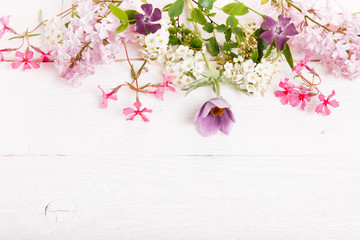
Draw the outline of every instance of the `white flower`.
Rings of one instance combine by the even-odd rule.
[[[243,63],[243,68],[244,72],[253,72],[255,67],[255,63],[251,60],[248,60]]]
[[[228,62],[226,64],[225,62],[224,68],[226,71],[230,71],[233,70],[234,67],[232,63]]]
[[[259,79],[259,77],[257,73],[253,72],[248,74],[247,73],[246,80],[250,83],[257,83]]]

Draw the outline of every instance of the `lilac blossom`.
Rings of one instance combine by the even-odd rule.
[[[265,16],[265,19],[263,23],[262,28],[264,30],[269,30],[258,36],[270,45],[273,43],[274,37],[277,48],[280,50],[283,50],[285,43],[290,39],[286,36],[294,36],[298,34],[298,32],[295,27],[294,23],[289,24],[291,18],[286,17],[283,13],[278,16],[279,23],[278,23],[272,18],[268,16]]]
[[[136,24],[136,31],[141,34],[146,35],[150,32],[150,33],[154,33],[161,28],[161,24],[156,24],[152,22],[156,22],[160,20],[162,16],[161,10],[159,8],[155,8],[153,12],[153,8],[152,4],[143,4],[141,7],[145,14],[145,15],[138,13],[135,14]]]
[[[198,126],[199,131],[203,136],[207,137],[216,134],[219,130],[227,135],[229,135],[233,125],[235,121],[232,111],[230,109],[230,104],[224,100],[220,98],[213,98],[205,103],[199,110],[196,115],[195,122]]]

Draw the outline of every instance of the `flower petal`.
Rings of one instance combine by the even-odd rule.
[[[136,110],[140,110],[140,107],[143,105],[139,102],[135,102],[133,105],[138,109]]]
[[[11,65],[13,69],[17,69],[22,63],[22,61],[20,60],[16,60],[18,61],[14,61]]]
[[[339,102],[335,100],[332,100],[331,102],[330,100],[328,104],[333,107],[335,107],[333,108],[339,107]]]
[[[143,35],[148,35],[148,33],[145,27],[145,23],[144,22],[140,22],[136,24],[136,32]]]
[[[209,101],[218,107],[221,108],[230,108],[231,106],[228,102],[221,98],[214,98]]]
[[[23,71],[25,71],[27,69],[31,69],[31,65],[28,63],[26,61],[23,67]]]
[[[152,16],[151,15],[149,19],[151,22],[155,22],[161,20],[162,16],[162,13],[160,9],[159,8],[155,8],[153,13]]]
[[[277,35],[276,38],[276,43],[277,47],[280,51],[283,50],[284,47],[286,42],[290,39],[286,37],[281,35]]]
[[[270,45],[271,45],[276,35],[274,31],[270,30],[268,31],[267,31],[263,33],[258,37],[264,40],[264,41]]]
[[[37,69],[40,68],[40,63],[35,61],[29,61],[29,62],[33,68]]]
[[[25,55],[25,59],[29,60],[32,59],[33,59],[33,52],[31,51],[27,52]]]
[[[145,115],[141,114],[140,115],[143,121],[148,122],[149,122],[149,120]]]
[[[322,113],[322,112],[324,105],[323,103],[322,103],[318,105],[315,110],[316,113]]]
[[[154,33],[158,31],[160,28],[161,30],[161,24],[155,24],[148,22],[147,23],[146,21],[145,26],[150,33]]]
[[[331,94],[329,95],[327,99],[329,100],[335,95],[335,91],[333,90]]]
[[[282,33],[283,35],[290,36],[294,36],[298,34],[299,33],[296,29],[294,24],[292,23],[290,24],[286,27],[284,29]]]
[[[152,4],[143,4],[141,7],[145,14],[145,15],[150,16],[152,14],[153,8]]]
[[[283,14],[281,14],[278,16],[279,24],[280,26],[284,28],[286,26],[287,26],[291,19],[292,18],[287,17]]]
[[[135,110],[129,107],[128,108],[124,108],[123,110],[123,114],[127,115],[135,112]]]
[[[24,54],[21,52],[17,51],[15,54],[16,57],[24,59],[22,58],[24,58]]]
[[[211,136],[215,134],[219,131],[220,127],[220,121],[221,123],[220,117],[215,117],[211,115],[209,115],[205,118],[202,118],[200,122],[198,124],[198,129],[201,135],[206,137]]]
[[[229,116],[228,117],[228,112],[225,112],[221,115],[220,120],[221,118],[220,125],[220,131],[226,134],[227,135],[229,135],[233,126],[233,122]]]
[[[263,30],[266,30],[274,28],[277,24],[277,22],[272,18],[268,16],[265,16],[265,17],[262,27]]]

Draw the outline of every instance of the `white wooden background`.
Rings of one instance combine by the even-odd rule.
[[[182,93],[167,94],[165,103],[147,96],[142,102],[155,111],[149,115],[151,123],[139,121],[127,122],[121,110],[131,105],[135,99],[125,91],[120,91],[119,102],[111,102],[108,110],[100,109],[101,96],[96,86],[100,83],[104,88],[110,89],[129,72],[127,62],[98,67],[96,75],[89,77],[81,88],[74,88],[60,79],[52,63],[44,64],[41,69],[28,71],[12,70],[9,62],[1,62],[0,68],[0,240],[35,239],[92,239],[132,239],[136,240],[185,239],[293,239],[360,240],[360,171],[359,124],[360,116],[359,79],[350,81],[329,75],[326,67],[313,63],[324,79],[322,88],[325,93],[335,89],[341,106],[328,117],[300,111],[281,104],[272,94],[264,98],[248,97],[225,87],[223,94],[232,105],[237,121],[230,136],[219,135],[209,138],[201,138],[192,122],[197,109],[213,95],[208,89],[202,89],[184,98]],[[37,25],[39,8],[49,17],[68,7],[68,1],[55,0],[11,1],[0,0],[0,16],[11,14],[12,25],[19,31]],[[159,81],[160,68],[152,65],[148,78]],[[359,12],[360,4],[347,0],[340,3]],[[162,7],[166,0],[151,1]],[[216,4],[222,6],[226,1],[218,0]],[[0,48],[7,46],[3,39]]]

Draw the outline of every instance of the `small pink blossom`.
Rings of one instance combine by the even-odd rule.
[[[324,113],[326,116],[330,114],[331,113],[328,107],[328,105],[329,105],[335,108],[339,107],[339,102],[335,100],[329,100],[335,95],[335,91],[333,89],[332,94],[330,94],[326,99],[324,95],[320,94],[318,97],[321,102],[322,100],[322,103],[321,103],[316,107],[315,112],[318,113],[322,113],[324,108]]]
[[[289,99],[290,103],[291,106],[294,107],[298,106],[301,103],[300,109],[304,111],[305,109],[306,104],[311,101],[310,97],[311,95],[307,93],[307,90],[305,89],[300,90],[302,91],[294,90]]]
[[[107,108],[108,106],[108,99],[114,100],[118,100],[117,96],[115,94],[114,96],[115,92],[116,91],[113,91],[107,94],[105,92],[101,87],[102,86],[98,85],[98,88],[101,90],[103,99],[101,104],[102,108]]]
[[[0,24],[4,26],[3,27],[0,31],[0,40],[4,34],[5,34],[6,30],[10,30],[10,28],[8,27],[10,16],[11,15],[4,17],[6,16],[4,16],[0,18]]]
[[[174,76],[165,74],[166,73],[162,73],[163,77],[164,77],[164,81],[163,82],[160,86],[164,88],[164,89],[166,88],[173,92],[177,91],[176,90],[174,87],[169,85],[174,80]]]
[[[164,100],[163,94],[164,96],[164,91],[165,91],[163,87],[161,87],[159,88],[154,91],[148,91],[147,93],[153,94],[162,101]]]
[[[134,105],[136,108],[137,109],[127,108],[123,109],[123,113],[126,115],[133,114],[126,120],[130,120],[132,121],[136,115],[140,115],[144,122],[149,122],[149,119],[142,113],[149,112],[147,113],[152,113],[152,111],[151,109],[143,108],[141,111],[140,108],[143,105],[138,101],[134,103]]]
[[[292,93],[294,89],[295,85],[293,83],[289,82],[289,78],[285,78],[285,79],[284,83],[282,80],[279,84],[279,88],[280,87],[284,89],[284,91],[280,91],[280,90],[275,92],[275,96],[281,98],[281,103],[284,105],[286,105],[289,101],[290,96]]]
[[[41,54],[40,62],[48,62],[50,61],[49,58],[51,56],[52,50],[46,53],[40,50],[39,51]]]
[[[307,64],[314,55],[314,54],[310,55],[306,55],[304,60],[302,60],[297,64],[296,65],[295,67],[294,65],[293,71],[297,73],[298,74],[305,68],[310,71],[311,71],[311,69]]]
[[[25,71],[27,69],[31,69],[31,66],[36,69],[40,68],[40,63],[33,60],[33,52],[31,51],[27,52],[25,55],[21,52],[17,51],[15,55],[16,57],[21,58],[22,58],[22,60],[18,60],[13,62],[11,65],[13,69],[17,69],[23,62],[24,64],[23,71]]]
[[[0,61],[4,61],[4,57],[2,53],[0,51]]]

